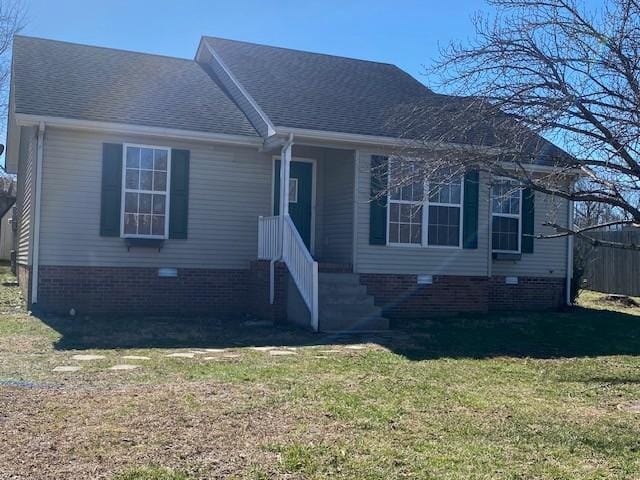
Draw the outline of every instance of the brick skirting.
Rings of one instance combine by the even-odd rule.
[[[419,318],[427,314],[432,314],[462,312],[486,312],[488,308],[488,281],[487,277],[457,276],[433,276],[433,284],[423,285],[417,284],[417,276],[400,274],[360,274],[361,283],[366,286],[369,294],[374,296],[376,305],[382,307],[385,315],[392,319],[399,318]]]
[[[433,284],[417,285],[417,275],[387,274],[360,274],[360,281],[375,298],[376,305],[382,307],[385,315],[392,319],[402,319],[419,318],[425,315],[470,312],[486,312],[490,310],[529,310],[557,308],[563,305],[564,291],[564,278],[518,277],[518,285],[507,285],[504,277],[447,276],[433,276]]]
[[[48,312],[66,314],[72,307],[80,314],[119,314],[140,313],[154,315],[234,315],[246,313],[249,309],[247,304],[249,270],[213,269],[187,269],[179,268],[177,277],[158,277],[158,268],[113,267],[40,266],[39,273],[38,309]]]
[[[504,276],[491,277],[489,292],[489,304],[490,310],[538,310],[560,308],[565,304],[565,296],[566,280],[562,278],[534,277],[518,277],[518,283],[514,285],[506,284]]]
[[[270,261],[261,260],[251,262],[249,274],[249,304],[250,308],[249,312],[257,317],[267,320],[279,322],[286,321],[287,317],[287,309],[286,311],[287,299],[288,271],[286,265],[282,262],[276,262],[275,266],[274,275],[275,279],[274,304],[270,304]]]

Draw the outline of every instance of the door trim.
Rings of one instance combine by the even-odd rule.
[[[317,188],[316,184],[317,180],[317,160],[312,158],[296,157],[292,156],[291,161],[308,163],[312,163],[312,181],[311,204],[311,217],[310,240],[310,252],[312,256],[315,255],[316,231],[316,202]],[[281,159],[280,155],[273,155],[271,165],[271,208],[270,212],[274,212],[276,198],[274,198],[275,190],[275,162]]]

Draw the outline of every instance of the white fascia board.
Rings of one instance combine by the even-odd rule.
[[[258,147],[262,146],[262,138],[258,137],[186,130],[130,124],[72,119],[67,118],[16,113],[15,118],[18,126],[36,126],[43,122],[49,127],[54,127],[122,134],[140,135],[167,138],[172,138],[180,140]]]
[[[326,146],[332,142],[351,145],[386,148],[427,148],[432,147],[434,151],[454,149],[463,152],[471,149],[476,150],[480,149],[488,154],[497,154],[502,153],[500,149],[493,147],[471,146],[463,144],[436,142],[427,142],[416,140],[388,137],[315,130],[276,126],[277,135],[265,141],[264,147],[277,144],[277,138],[283,138],[293,133],[298,144],[319,142]],[[556,167],[532,164],[525,164],[525,169],[534,172],[553,172],[558,171]],[[501,168],[520,168],[508,162],[501,162]],[[566,174],[577,174],[578,170],[569,170]]]
[[[231,81],[238,89],[266,125],[267,127],[267,137],[273,136],[276,132],[276,129],[270,119],[244,87],[237,79],[232,72],[224,62],[221,57],[209,43],[206,39],[202,39],[201,44],[203,44],[212,57],[220,66]]]

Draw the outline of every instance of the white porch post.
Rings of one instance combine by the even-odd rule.
[[[291,154],[293,143],[293,135],[290,135],[288,140],[282,148],[281,154],[280,171],[280,220],[281,248],[284,248],[284,220],[285,216],[289,215],[289,182],[290,174]]]

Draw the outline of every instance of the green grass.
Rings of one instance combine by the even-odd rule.
[[[362,338],[315,335],[285,328],[248,326],[235,319],[60,318],[31,316],[15,308],[17,289],[0,289],[0,403],[2,407],[0,471],[26,476],[42,468],[60,478],[94,478],[98,457],[101,477],[117,479],[282,478],[587,479],[640,478],[640,416],[631,409],[640,398],[640,309],[606,303],[600,294],[583,292],[580,307],[564,312],[513,313],[433,319],[399,326],[390,334]],[[193,359],[165,357],[167,353],[197,350],[224,347],[225,353],[199,353]],[[295,347],[296,356],[272,356],[251,346]],[[104,360],[82,363],[71,358],[76,353],[104,354]],[[124,362],[141,365],[131,372],[112,372],[108,367]],[[51,372],[58,365],[82,365],[82,371],[66,374]],[[150,361],[124,361],[122,355],[145,355]],[[348,349],[354,343],[365,345],[365,349]]]

